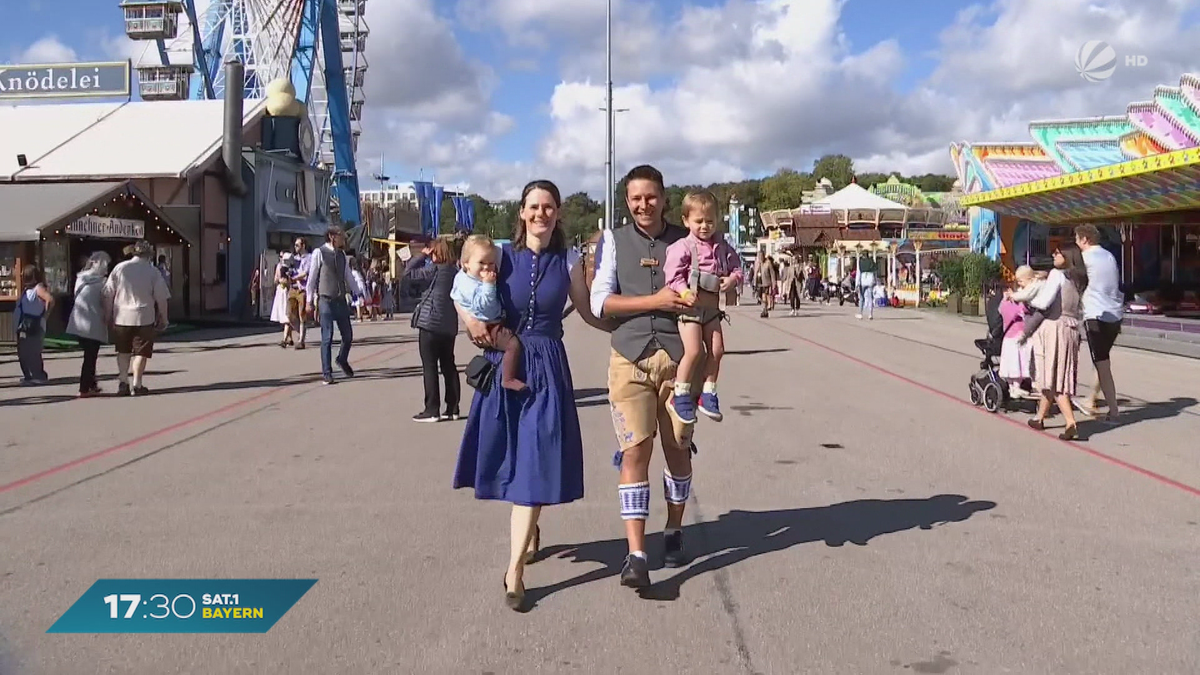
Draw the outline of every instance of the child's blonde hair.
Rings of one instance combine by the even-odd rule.
[[[474,234],[467,237],[462,246],[460,258],[460,263],[464,265],[470,260],[477,250],[482,250],[484,254],[489,257],[494,257],[496,254],[496,246],[494,242],[490,237],[480,234]]]
[[[1035,273],[1031,266],[1023,265],[1018,267],[1014,274],[1015,280],[1019,283],[1031,281],[1035,278]]]
[[[693,212],[699,210],[703,210],[712,214],[715,220],[717,215],[718,207],[718,202],[715,196],[709,191],[701,191],[697,192],[690,192],[683,199],[681,207],[681,215],[685,219]]]

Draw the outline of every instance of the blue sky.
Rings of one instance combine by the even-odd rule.
[[[820,153],[845,152],[864,170],[951,171],[946,145],[957,140],[1028,140],[1023,128],[1030,119],[1108,114],[1149,93],[1156,84],[1175,82],[1193,59],[1183,45],[1194,35],[1200,2],[1173,0],[1022,0],[923,0],[911,3],[876,0],[617,0],[616,41],[630,53],[618,58],[615,80],[631,111],[618,119],[618,154],[662,164],[678,182],[718,180],[773,172],[784,165],[805,170]],[[552,175],[568,189],[597,190],[603,159],[602,71],[603,0],[368,0],[370,72],[359,171],[368,177],[381,151],[388,156],[388,173],[397,179],[435,171],[439,182],[467,184],[483,193],[506,194],[532,175]],[[0,58],[12,62],[38,42],[37,55],[72,54],[79,60],[119,58],[129,53],[117,0],[10,0],[0,41]],[[1072,50],[1088,39],[1110,40],[1121,50],[1151,54],[1151,67],[1090,88],[1073,72]],[[774,35],[775,46],[747,48],[752,33]]]

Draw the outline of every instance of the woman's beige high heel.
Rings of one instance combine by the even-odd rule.
[[[531,548],[526,552],[525,557],[524,564],[529,565],[537,561],[537,557],[540,549],[540,526],[535,526],[534,534],[531,540]]]
[[[507,580],[508,571],[506,570],[503,576],[502,582],[505,592],[505,602],[507,607],[515,611],[520,610],[523,604],[525,591],[523,581],[519,584],[516,591],[509,591]]]

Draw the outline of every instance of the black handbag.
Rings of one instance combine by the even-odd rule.
[[[497,364],[487,359],[483,354],[474,356],[466,367],[465,372],[466,383],[481,393],[487,393],[492,385]],[[529,317],[528,312],[524,312],[516,333],[518,336],[525,328]],[[531,290],[531,295],[536,294],[537,289],[544,274],[544,270],[537,275]]]
[[[481,354],[473,357],[466,367],[465,372],[466,383],[473,388],[482,393],[486,393],[490,388],[495,370],[496,364],[489,360]]]

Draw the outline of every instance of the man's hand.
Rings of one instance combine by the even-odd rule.
[[[681,298],[679,294],[670,287],[664,287],[653,296],[655,300],[657,309],[661,311],[676,312],[684,311],[692,307],[695,301],[695,297],[687,298]]]
[[[736,279],[731,276],[722,277],[720,288],[721,292],[726,292],[732,289],[736,286]]]

